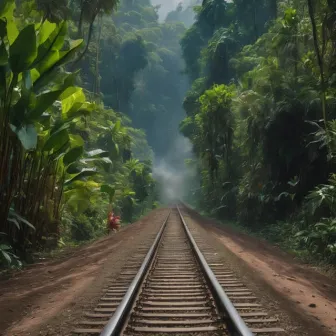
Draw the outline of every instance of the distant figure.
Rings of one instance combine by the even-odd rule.
[[[117,232],[120,228],[120,216],[115,216],[115,215],[112,210],[108,215],[108,225],[109,233],[113,232]]]

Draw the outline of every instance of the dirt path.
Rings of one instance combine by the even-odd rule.
[[[20,272],[14,273],[10,279],[0,281],[0,336],[39,335],[69,335],[75,321],[79,317],[95,303],[106,283],[120,273],[122,267],[125,261],[147,237],[157,231],[168,213],[168,209],[160,209],[152,212],[141,220],[122,229],[119,233],[100,240],[90,245],[74,250],[70,255],[64,256],[59,260],[42,263]]]
[[[227,227],[218,224],[214,221],[202,217],[190,208],[187,212],[189,221],[200,226],[203,232],[214,245],[231,260],[232,267],[253,286],[255,291],[259,291],[259,296],[268,296],[268,301],[273,299],[279,303],[277,309],[288,312],[288,316],[283,318],[291,320],[296,329],[301,329],[304,334],[315,336],[330,335],[336,335],[336,282],[321,274],[309,267],[298,263],[289,255],[265,242],[244,234],[238,233]]]

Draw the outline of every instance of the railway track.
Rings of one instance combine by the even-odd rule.
[[[283,329],[276,327],[277,319],[269,318],[249,289],[235,277],[211,248],[205,244],[195,228],[190,231],[179,209],[173,209],[163,224],[151,247],[147,248],[148,242],[141,247],[138,255],[133,256],[118,281],[105,292],[98,306],[93,313],[86,313],[87,320],[80,322],[80,327],[75,330],[75,334],[110,336],[115,335],[133,336],[138,335],[150,335],[154,336],[175,335],[197,336],[204,335],[230,335],[249,336],[254,334],[259,335],[283,335]]]

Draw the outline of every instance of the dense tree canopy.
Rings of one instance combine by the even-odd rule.
[[[196,21],[187,31],[181,41],[186,70],[192,84],[184,100],[184,107],[188,117],[180,125],[181,132],[191,140],[199,160],[201,187],[198,192],[198,198],[202,207],[222,218],[238,219],[242,224],[259,229],[269,228],[277,231],[279,237],[292,237],[291,248],[300,244],[320,257],[335,261],[336,255],[336,230],[333,212],[334,206],[333,198],[335,162],[334,158],[335,120],[334,14],[334,6],[331,2],[323,1],[316,4],[310,1],[244,1],[204,0],[201,6],[196,8]],[[278,221],[291,222],[289,226]]]
[[[177,123],[183,118],[182,103],[187,87],[187,78],[181,75],[184,68],[179,42],[186,29],[183,23],[169,20],[159,24],[157,10],[149,1],[121,1],[112,16],[104,16],[103,20],[96,23],[92,41],[84,61],[84,85],[88,90],[92,90],[92,83],[96,83],[94,90],[98,87],[105,105],[128,115],[132,120],[134,125],[145,130],[149,142],[158,155],[163,156],[170,146],[170,142],[174,134],[178,133]]]
[[[145,133],[139,129],[134,128],[127,114],[136,74],[148,64],[149,47],[140,35],[127,32],[121,38],[111,16],[117,5],[117,1],[65,1],[61,2],[29,1],[17,1],[7,0],[0,5],[0,194],[0,210],[2,221],[0,227],[0,264],[14,264],[19,256],[26,260],[28,252],[74,241],[91,239],[105,232],[107,213],[111,209],[120,214],[126,224],[157,204],[156,187],[151,175],[153,154],[147,142]],[[104,78],[115,82],[100,82],[99,72],[105,72]],[[156,22],[155,10],[147,13]],[[104,95],[104,88],[112,96],[109,101]],[[88,36],[85,40],[76,38]]]

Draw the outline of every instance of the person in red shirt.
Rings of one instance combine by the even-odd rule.
[[[108,223],[109,233],[118,231],[120,227],[120,216],[115,216],[115,215],[112,210],[108,215]]]

